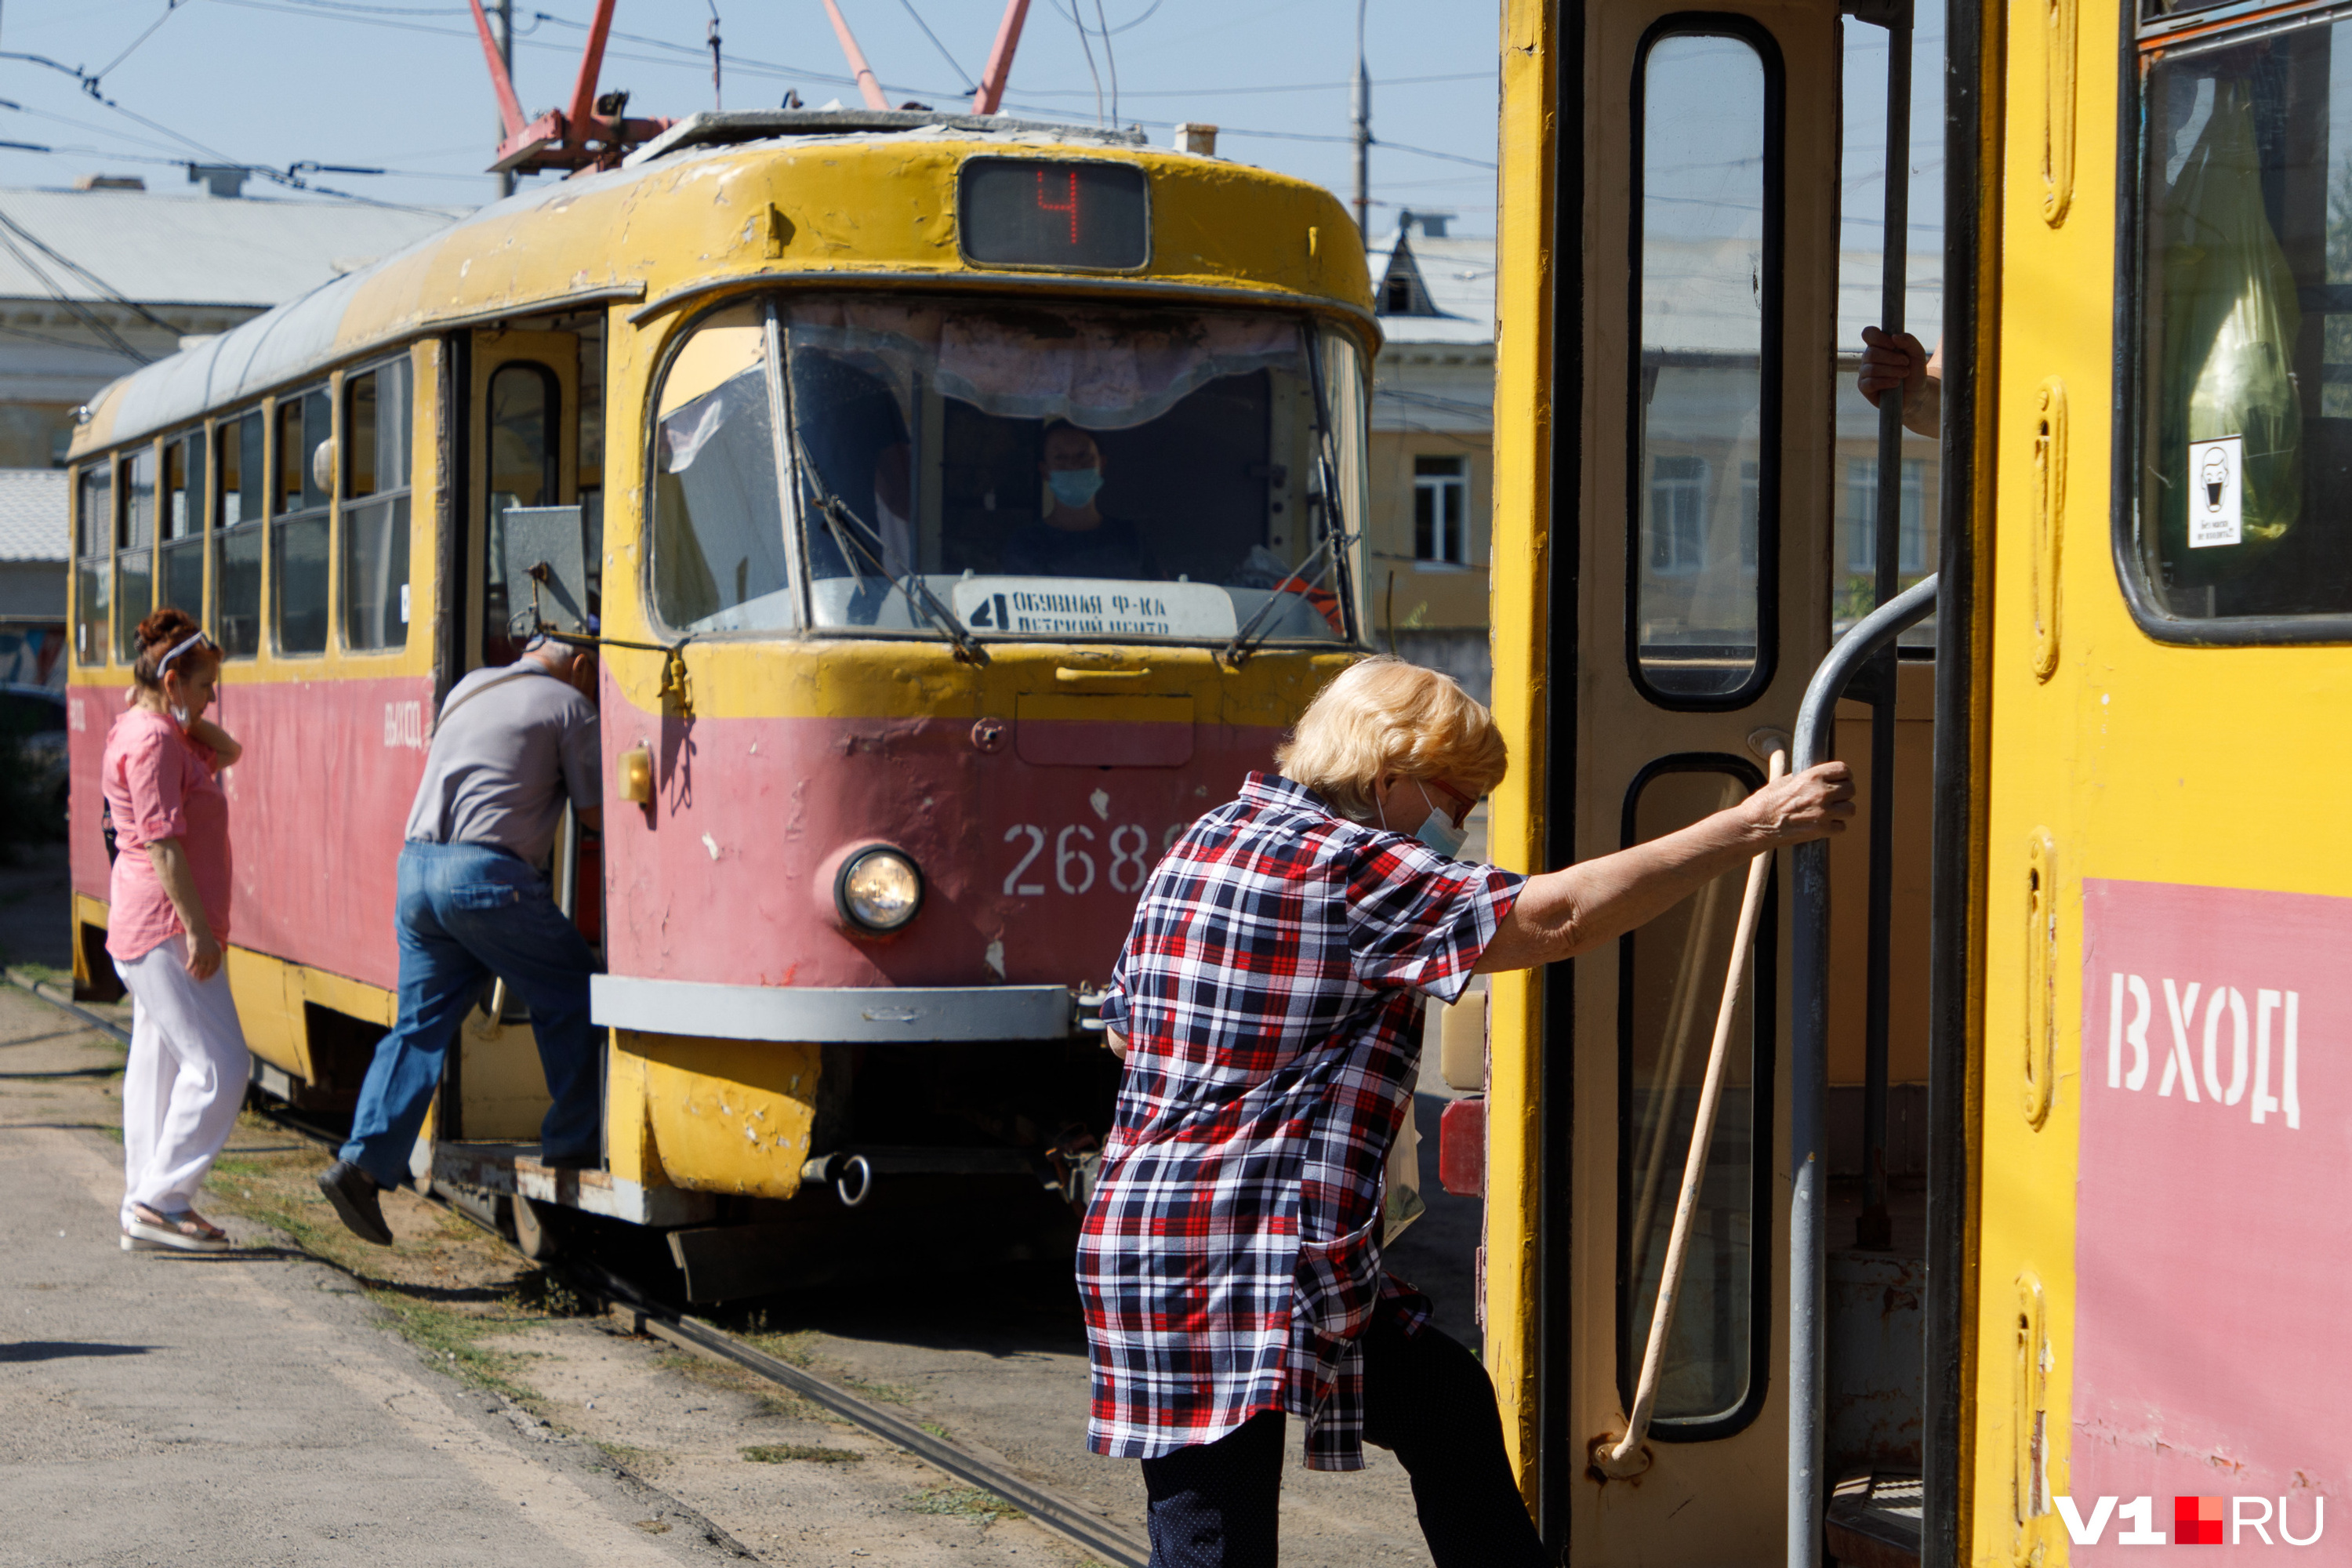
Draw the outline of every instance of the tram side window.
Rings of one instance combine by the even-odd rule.
[[[796,624],[766,372],[764,307],[746,306],[724,310],[699,325],[669,364],[658,401],[651,570],[656,612],[672,628],[697,632],[785,628]],[[858,503],[870,506],[871,488]]]
[[[527,582],[518,591],[505,576],[504,513],[510,509],[559,505],[560,386],[553,374],[542,365],[520,361],[499,366],[488,379],[488,474],[482,657],[489,664],[509,663],[520,651],[517,617],[527,631],[530,601]]]
[[[1675,31],[1652,37],[1635,66],[1641,107],[1634,315],[1639,323],[1629,500],[1629,577],[1633,677],[1648,697],[1668,707],[1728,707],[1752,698],[1770,678],[1769,617],[1778,494],[1776,402],[1763,394],[1777,379],[1779,322],[1777,62],[1745,34]]]
[[[142,447],[126,456],[121,467],[123,494],[119,530],[116,576],[118,658],[127,663],[138,655],[137,626],[153,609],[156,499],[154,454],[152,447]]]
[[[2227,35],[2175,45],[2144,67],[2137,479],[2127,548],[2119,552],[2136,613],[2160,632],[2165,620],[2271,622],[2260,636],[2344,637],[2352,605],[2352,21],[2242,38]]]
[[[101,457],[82,467],[77,480],[76,658],[84,666],[101,666],[107,661],[110,632],[111,555],[113,542],[112,464]]]
[[[334,459],[331,439],[331,400],[323,385],[281,400],[277,406],[277,464],[272,534],[272,563],[276,640],[278,652],[293,654],[320,653],[327,647],[330,563],[330,510]]]
[[[1728,873],[1621,942],[1618,1372],[1622,1395],[1630,1407],[1643,1359],[1741,901],[1743,875]],[[1660,1384],[1654,1434],[1669,1440],[1725,1436],[1752,1415],[1763,1385],[1753,1373],[1770,1314],[1760,1308],[1766,1268],[1759,1182],[1769,1183],[1772,929],[1769,899],[1733,1027],[1721,1096]],[[1739,800],[1758,782],[1698,763],[1682,768],[1670,763],[1638,783],[1625,825],[1628,846],[1674,832]]]
[[[411,425],[413,412],[410,362],[404,356],[345,379],[345,429],[347,433],[341,605],[345,645],[353,649],[394,648],[405,643],[409,615]]]
[[[203,624],[204,560],[205,437],[201,430],[174,437],[163,447],[164,501],[159,519],[161,534],[159,576],[163,603],[178,606]]]
[[[265,474],[264,420],[257,411],[222,420],[217,426],[218,485],[214,535],[214,584],[213,634],[228,658],[250,658],[259,650],[261,641],[262,561],[266,526],[264,494]]]

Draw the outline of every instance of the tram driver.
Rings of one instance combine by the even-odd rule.
[[[1136,523],[1105,514],[1097,502],[1105,481],[1105,464],[1100,447],[1091,432],[1066,421],[1055,421],[1045,429],[1038,468],[1045,489],[1042,517],[1021,527],[1004,542],[1000,569],[1007,574],[1151,581],[1160,578]]]
[[[595,654],[541,636],[512,665],[479,668],[457,682],[442,706],[398,861],[399,1008],[395,1028],[380,1042],[361,1089],[350,1138],[319,1184],[344,1224],[365,1241],[391,1244],[379,1193],[409,1178],[410,1154],[441,1075],[445,1054],[488,975],[503,977],[527,1005],[552,1102],[541,1124],[541,1163],[573,1170],[599,1165],[599,1081],[588,994],[596,960],[576,926],[556,908],[545,870],[566,802],[587,828],[600,828],[601,774]]]

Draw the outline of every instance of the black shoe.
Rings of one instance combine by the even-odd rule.
[[[583,1152],[542,1154],[538,1162],[543,1168],[552,1170],[589,1170],[601,1169],[604,1163],[601,1155],[592,1151]]]
[[[382,1212],[378,1185],[365,1171],[347,1162],[338,1160],[318,1177],[318,1184],[346,1226],[362,1239],[379,1246],[391,1246],[394,1237]]]

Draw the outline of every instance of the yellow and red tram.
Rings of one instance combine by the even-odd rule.
[[[73,869],[78,984],[103,987],[106,865],[96,826],[95,761],[128,679],[122,639],[153,603],[197,608],[226,648],[222,716],[248,749],[228,780],[237,882],[228,968],[264,1088],[301,1103],[347,1100],[394,1008],[393,862],[438,701],[467,669],[512,657],[519,636],[564,604],[599,617],[606,805],[601,841],[568,833],[556,874],[606,959],[593,1015],[609,1030],[604,1168],[550,1173],[526,1146],[546,1100],[526,1020],[494,992],[468,1019],[415,1160],[418,1175],[534,1216],[565,1205],[667,1228],[698,1299],[761,1285],[739,1227],[905,1191],[1079,1197],[1117,1079],[1089,1017],[1146,871],[1181,825],[1234,789],[1320,683],[1365,647],[1360,566],[1371,314],[1363,250],[1341,207],[1318,186],[1115,133],[932,114],[784,112],[698,116],[607,170],[526,192],[219,338],[116,383],[93,404],[74,444]],[[1090,466],[1097,492],[1073,507],[1053,480]]]

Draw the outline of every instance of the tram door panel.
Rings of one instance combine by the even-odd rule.
[[[467,422],[469,495],[465,509],[467,668],[509,664],[520,655],[529,634],[531,584],[509,583],[504,561],[502,515],[511,508],[575,505],[580,501],[581,336],[574,332],[489,328],[473,333]],[[551,1098],[520,1001],[502,991],[468,1014],[451,1083],[456,1089],[455,1134],[470,1141],[534,1141]]]
[[[1574,761],[1570,799],[1578,859],[1670,832],[1738,800],[1763,780],[1765,752],[1751,738],[1791,730],[1806,681],[1827,647],[1836,189],[1838,18],[1833,5],[1766,5],[1696,13],[1658,4],[1585,7],[1580,493],[1555,502],[1578,517],[1574,736],[1554,754]],[[1567,1217],[1570,1263],[1543,1304],[1545,1533],[1580,1564],[1767,1563],[1781,1554],[1785,1437],[1782,1385],[1786,1142],[1784,879],[1776,880],[1731,1037],[1727,1076],[1648,1445],[1651,1465],[1636,1480],[1599,1481],[1585,1467],[1593,1438],[1626,1430],[1742,894],[1736,873],[1627,940],[1575,961],[1572,1039],[1549,1039],[1545,1095],[1572,1103],[1549,1147],[1548,1213]]]

